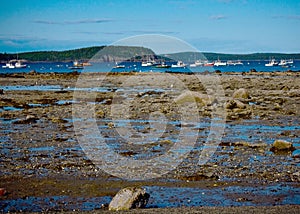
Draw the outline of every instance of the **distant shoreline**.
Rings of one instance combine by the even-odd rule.
[[[269,60],[271,57],[277,60],[284,59],[289,59],[300,60],[300,53],[261,53],[239,54],[214,53],[212,52],[185,52],[156,55],[153,50],[143,47],[121,46],[95,46],[93,47],[89,47],[70,50],[60,51],[39,51],[31,52],[9,53],[0,53],[0,62],[3,63],[13,59],[23,59],[29,62],[35,62],[39,63],[44,62],[70,62],[75,60],[86,61],[95,60],[95,55],[97,55],[97,61],[102,62],[115,62],[126,61],[130,59],[138,61],[143,61],[150,57],[149,56],[153,58],[158,56],[175,60],[180,60],[186,62],[194,62],[195,60],[199,60],[206,59],[211,61],[220,60]]]

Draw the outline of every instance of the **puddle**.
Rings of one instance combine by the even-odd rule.
[[[43,104],[35,103],[32,103],[28,104],[28,106],[33,108],[36,107],[47,107],[51,105],[47,104]]]
[[[76,103],[78,103],[78,101],[72,100],[60,100],[55,103],[58,105],[66,105]]]
[[[15,91],[23,91],[27,90],[32,91],[55,91],[60,90],[63,88],[59,85],[34,85],[28,86],[19,85],[15,86],[2,86],[2,89],[6,90]]]
[[[2,106],[4,107],[0,107],[0,112],[7,111],[19,111],[23,110],[23,108],[19,108],[10,106]]]
[[[48,147],[33,147],[28,149],[28,150],[33,152],[46,151],[52,151],[56,148],[52,146]]]
[[[264,186],[261,187],[233,186],[218,188],[205,188],[205,189],[193,187],[194,188],[165,187],[152,186],[145,187],[151,196],[149,200],[148,207],[157,207],[161,208],[168,207],[178,207],[209,206],[267,206],[291,204],[295,204],[300,205],[300,188],[283,184],[276,185]]]
[[[74,198],[67,196],[54,196],[50,197],[26,197],[21,199],[9,200],[4,200],[0,201],[0,211],[5,213],[10,212],[48,212],[53,211],[51,212],[70,211],[90,211],[98,209],[101,209],[101,205],[109,203],[111,201],[111,197],[107,196],[102,197],[86,198],[80,197]]]

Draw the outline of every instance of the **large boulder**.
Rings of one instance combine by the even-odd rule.
[[[295,149],[292,143],[284,140],[275,140],[271,149],[271,151],[275,151],[273,152],[280,151],[278,152],[283,151],[294,151]]]
[[[146,193],[145,189],[138,187],[127,187],[125,188],[120,190],[115,196],[112,200],[109,205],[109,210],[116,211],[125,210],[129,210],[135,208],[143,208],[147,205],[150,195]]]
[[[241,88],[237,90],[233,93],[232,97],[236,99],[249,99],[250,97],[250,96],[247,90],[243,88]]]

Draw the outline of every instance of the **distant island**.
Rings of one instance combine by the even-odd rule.
[[[13,59],[20,59],[25,60],[31,62],[67,62],[76,60],[85,61],[112,62],[129,61],[140,61],[147,60],[147,58],[158,58],[155,54],[151,49],[142,47],[126,46],[95,46],[93,47],[79,48],[79,49],[60,51],[37,51],[33,52],[11,53],[0,53],[0,61],[3,63]],[[196,60],[201,60],[205,59],[212,61],[219,59],[220,60],[269,60],[270,58],[281,59],[300,59],[300,53],[291,54],[279,53],[263,53],[241,54],[231,54],[217,53],[205,52],[201,53],[197,52],[184,52],[180,53],[165,54],[160,56],[166,60],[180,60],[186,62],[192,62]],[[129,60],[127,56],[133,56]]]

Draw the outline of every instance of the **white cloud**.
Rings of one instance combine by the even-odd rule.
[[[210,19],[214,20],[218,20],[227,19],[228,17],[224,15],[214,15],[210,16]]]
[[[101,23],[112,22],[115,20],[109,19],[103,18],[105,19],[85,19],[81,20],[67,21],[61,21],[61,22],[45,20],[36,20],[32,22],[36,23],[41,24],[56,25],[60,25],[75,24],[84,24],[97,23]]]

